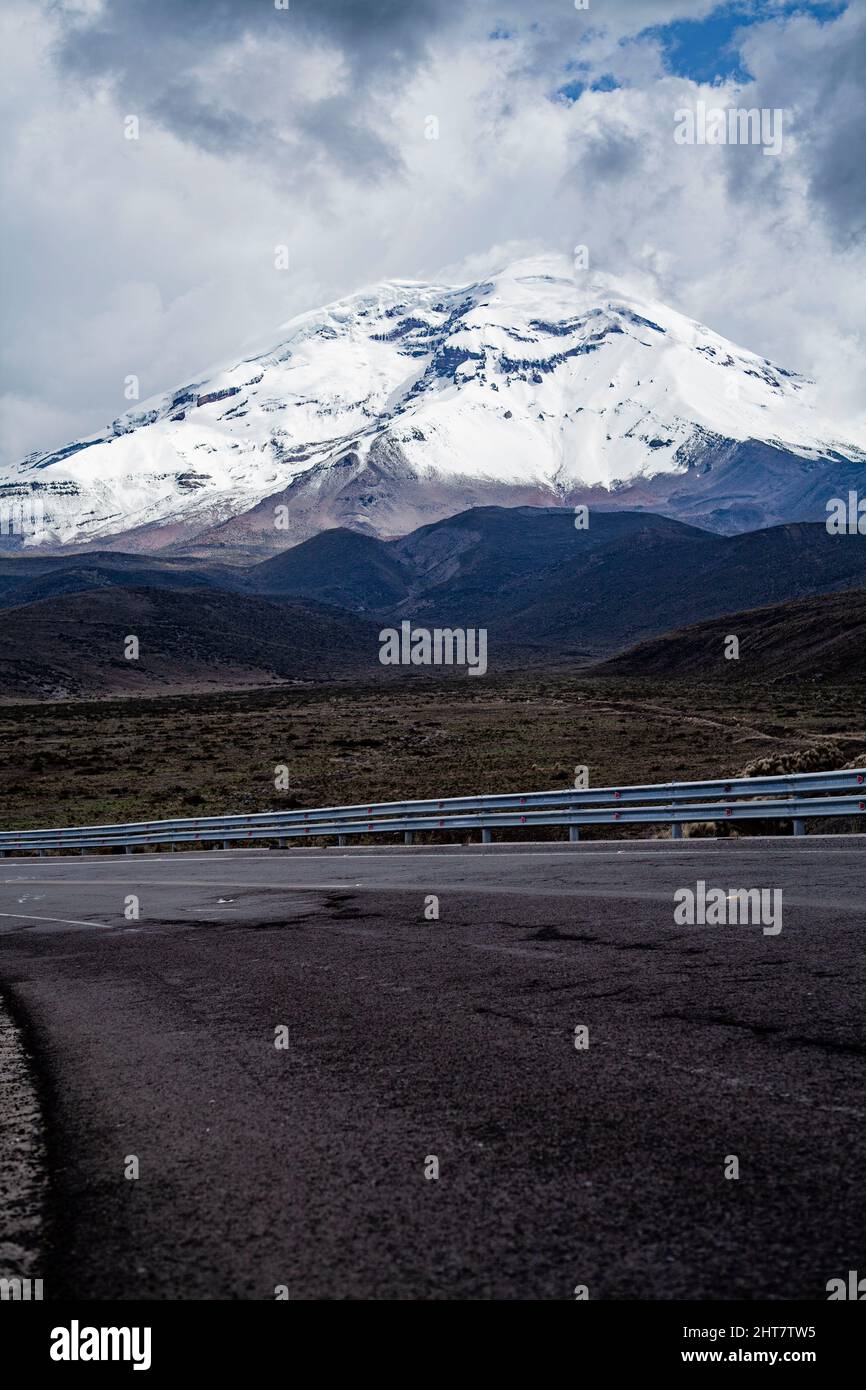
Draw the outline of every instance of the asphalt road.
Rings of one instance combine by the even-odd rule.
[[[866,989],[866,836],[800,839],[391,849],[251,851],[7,860],[0,862],[0,985],[31,1053],[45,1129],[49,1187],[42,1264],[46,1297],[272,1299],[279,1285],[293,1298],[568,1299],[584,1284],[591,1298],[826,1299],[826,1281],[866,1267]],[[676,926],[672,894],[701,878],[710,886],[782,888],[783,930],[767,936],[758,925]],[[577,1025],[589,1028],[589,1048],[575,1048]],[[275,1030],[286,1027],[288,1047],[275,1048]],[[140,1176],[124,1176],[134,1155]]]

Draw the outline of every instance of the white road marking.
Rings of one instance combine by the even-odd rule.
[[[92,928],[105,929],[111,929],[109,925],[100,923],[80,921],[73,919],[64,919],[48,917],[35,916],[31,914],[7,913],[0,912],[0,917],[6,918],[34,920],[45,922],[73,925],[79,925]]]
[[[344,889],[358,887],[392,888],[396,891],[404,891],[404,885],[379,884],[367,885],[350,882],[346,880],[334,883],[288,883],[284,882],[266,883],[241,881],[221,882],[176,879],[164,880],[138,879],[130,877],[121,879],[80,879],[14,880],[19,881],[37,883],[47,886],[121,886],[133,884],[151,887],[190,887],[201,888],[270,889],[292,891]],[[0,885],[10,881],[0,879]]]

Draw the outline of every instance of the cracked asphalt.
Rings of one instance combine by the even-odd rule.
[[[826,1299],[826,1281],[866,1267],[866,1063],[865,837],[783,839],[264,851],[5,859],[0,866],[0,987],[24,1039],[44,1129],[48,1187],[41,1266],[46,1299],[271,1299],[282,1285],[293,1299],[570,1299],[585,1284],[592,1299]],[[782,888],[783,931],[767,937],[758,925],[676,926],[672,894],[701,878],[710,886]],[[576,1048],[576,1027],[588,1028],[589,1047]]]

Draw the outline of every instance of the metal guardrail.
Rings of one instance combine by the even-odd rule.
[[[237,816],[189,818],[98,826],[69,827],[21,831],[0,831],[0,854],[123,847],[130,853],[137,845],[208,843],[248,843],[252,840],[274,840],[283,845],[288,838],[335,836],[343,844],[347,836],[401,832],[410,844],[415,831],[481,829],[483,842],[491,842],[493,829],[541,826],[567,826],[571,839],[578,839],[580,825],[614,824],[670,824],[673,838],[679,838],[683,822],[766,818],[792,820],[795,834],[805,833],[805,819],[866,814],[866,768],[783,776],[552,791],[383,803]]]

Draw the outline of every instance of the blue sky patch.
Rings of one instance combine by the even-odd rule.
[[[655,38],[661,43],[667,70],[675,75],[704,83],[712,83],[730,80],[744,82],[752,79],[743,63],[736,37],[755,25],[803,14],[821,22],[830,22],[842,14],[848,5],[837,0],[797,0],[782,4],[758,0],[754,3],[735,2],[721,5],[705,18],[698,20],[679,20],[667,25],[648,28],[639,36]]]
[[[556,92],[556,96],[564,98],[570,102],[576,102],[585,91],[602,92],[607,92],[620,89],[621,85],[611,73],[605,73],[591,81],[575,78],[560,86]],[[568,65],[569,70],[578,71],[588,73],[588,65],[583,63],[573,63]]]

